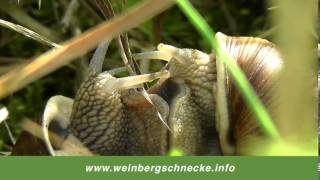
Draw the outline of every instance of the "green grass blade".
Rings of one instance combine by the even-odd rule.
[[[272,121],[270,116],[267,112],[265,108],[252,87],[244,74],[233,59],[222,49],[218,41],[215,37],[215,33],[209,26],[206,22],[198,12],[191,4],[188,0],[177,0],[177,3],[180,8],[185,14],[191,22],[204,38],[208,40],[214,51],[216,53],[217,59],[222,61],[226,65],[227,69],[231,74],[236,85],[240,91],[249,107],[252,111],[261,125],[261,126],[268,135],[274,138],[280,137],[279,133]]]

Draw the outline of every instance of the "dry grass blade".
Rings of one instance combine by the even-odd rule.
[[[83,55],[87,52],[92,49],[100,42],[107,39],[111,39],[124,32],[136,26],[149,18],[150,18],[163,11],[173,5],[175,1],[171,0],[146,0],[136,7],[128,11],[124,14],[113,19],[108,22],[105,22],[79,36],[72,39],[62,44],[62,47],[46,52],[27,65],[21,68],[17,68],[0,77],[0,99],[20,89],[30,83],[38,79],[62,66],[67,64],[72,60]]]
[[[62,138],[58,135],[52,132],[49,132],[52,142],[54,146],[60,148],[58,149],[62,149],[61,154],[62,155],[74,155],[91,156],[93,155],[88,149],[81,145],[80,141],[75,138],[66,139],[66,140]],[[44,141],[44,137],[41,128],[41,126],[31,120],[27,119],[25,120],[24,120],[22,124],[22,128],[27,132],[38,138]]]
[[[19,25],[0,19],[0,25],[4,27],[8,28],[22,34],[35,40],[39,42],[50,46],[57,47],[61,47],[61,46],[51,41],[45,37],[29,29]]]

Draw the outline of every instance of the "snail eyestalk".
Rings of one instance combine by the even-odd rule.
[[[190,52],[188,51],[184,51],[183,49],[177,48],[173,46],[160,43],[157,48],[160,51],[166,52],[167,53],[174,57],[177,61],[184,65],[191,65],[192,63],[191,59],[190,61],[191,54],[185,52]]]
[[[172,58],[174,58],[179,62],[184,65],[191,65],[192,63],[193,62],[189,59],[192,59],[192,51],[187,51],[183,49],[177,48],[173,46],[161,43],[157,46],[158,51],[154,51],[141,53],[133,54],[133,57],[137,59],[148,59],[161,60],[169,62]]]
[[[149,74],[138,75],[120,78],[110,80],[105,82],[106,91],[108,92],[112,92],[115,90],[121,90],[128,89],[141,84],[157,79],[166,79],[170,77],[170,73],[167,71],[163,71],[161,72],[160,72]]]
[[[150,59],[157,60],[170,61],[172,57],[173,56],[169,54],[169,53],[161,51],[149,51],[151,52],[146,52],[133,54],[133,57],[136,59]]]

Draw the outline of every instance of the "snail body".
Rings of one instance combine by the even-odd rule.
[[[102,155],[165,155],[172,148],[180,149],[185,155],[227,155],[246,154],[246,147],[253,137],[265,137],[264,133],[259,126],[251,112],[244,102],[239,92],[235,86],[230,75],[219,62],[214,54],[210,55],[194,49],[181,49],[168,45],[160,44],[157,51],[135,54],[135,59],[158,59],[168,61],[167,65],[159,73],[132,76],[121,78],[115,78],[111,72],[101,72],[103,58],[93,65],[99,69],[92,72],[82,84],[77,93],[72,106],[68,106],[71,113],[62,118],[45,119],[44,129],[48,129],[50,121],[63,121],[60,119],[69,119],[63,129],[76,139],[93,154]],[[271,97],[272,89],[277,80],[277,74],[281,69],[282,63],[279,53],[271,42],[259,38],[245,37],[232,37],[218,32],[217,36],[223,48],[237,63],[243,71],[265,105],[270,109],[272,101]],[[160,79],[157,83],[147,91],[153,104],[144,98],[143,93],[131,89],[154,79]],[[51,155],[54,151],[51,145],[51,141],[47,136],[46,141],[47,147],[52,148]],[[164,122],[159,121],[159,112]]]
[[[218,155],[222,154],[227,155],[236,155],[247,154],[250,146],[255,143],[258,138],[267,138],[266,134],[262,130],[235,85],[229,73],[225,70],[221,72],[221,67],[218,67],[217,58],[214,54],[208,55],[200,51],[192,49],[181,49],[166,45],[160,44],[157,49],[161,52],[165,52],[172,56],[167,69],[171,75],[167,81],[179,81],[184,87],[190,91],[190,97],[187,101],[188,106],[179,109],[179,99],[169,104],[170,108],[169,123],[172,127],[180,125],[186,131],[175,131],[172,136],[171,141],[171,146],[182,150],[185,154],[194,155],[201,155],[205,154]],[[276,108],[277,104],[273,104],[273,88],[277,82],[278,76],[282,68],[282,59],[274,44],[264,39],[251,37],[233,37],[225,35],[218,32],[216,36],[223,48],[236,62],[243,71],[259,97],[272,115],[271,109]],[[193,124],[183,124],[179,118],[184,116],[180,114],[187,114],[186,116],[192,118],[184,118],[185,122],[193,122]],[[199,149],[188,150],[189,145]],[[223,91],[223,96],[219,97],[218,91]],[[159,52],[154,52],[155,57],[159,58]],[[164,59],[168,59],[168,55],[163,55]],[[199,129],[194,132],[191,129]],[[146,56],[151,57],[150,53]],[[224,79],[221,85],[221,79]],[[179,139],[188,139],[183,141]]]
[[[126,90],[120,90],[116,88],[110,91],[105,89],[109,79],[117,80],[108,73],[101,73],[99,74],[90,76],[81,86],[76,96],[71,116],[71,122],[69,128],[70,133],[80,140],[90,150],[96,154],[107,155],[141,155],[145,154],[149,155],[162,154],[166,145],[164,141],[166,136],[165,128],[160,121],[156,120],[157,116],[155,108],[145,100],[140,92],[130,92]],[[168,110],[166,105],[162,105],[164,102],[161,97],[151,94],[151,98],[166,120]]]

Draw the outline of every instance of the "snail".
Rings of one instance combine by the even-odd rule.
[[[209,55],[196,49],[184,49],[164,44],[159,44],[156,51],[134,54],[134,59],[144,59],[163,60],[168,62],[160,72],[119,78],[113,76],[123,68],[102,72],[102,65],[107,47],[106,43],[101,43],[97,49],[90,63],[90,73],[79,89],[74,100],[63,96],[53,96],[47,103],[43,116],[42,125],[45,145],[50,155],[74,155],[82,153],[68,151],[68,142],[72,142],[81,149],[85,149],[85,154],[96,155],[166,155],[170,149],[175,148],[180,150],[186,155],[239,155],[246,154],[246,150],[255,137],[264,138],[266,136],[244,102],[230,75],[219,62],[214,54]],[[237,63],[246,75],[258,95],[269,110],[273,107],[271,94],[282,66],[281,57],[276,48],[271,42],[263,39],[251,37],[232,37],[217,32],[216,37],[221,43],[223,48]],[[142,92],[133,89],[158,78],[158,82],[147,91],[153,104],[143,97]],[[59,144],[49,137],[48,129],[58,135],[62,140]],[[57,124],[58,128],[50,128],[53,123]],[[160,120],[157,112],[159,112],[164,121]]]

